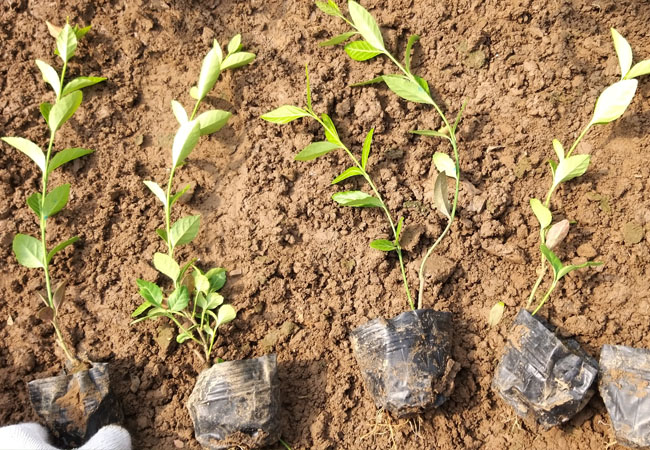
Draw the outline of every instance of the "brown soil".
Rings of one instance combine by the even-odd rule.
[[[202,213],[201,242],[184,248],[180,256],[200,255],[202,265],[227,267],[230,277],[223,294],[239,309],[239,316],[218,340],[218,355],[231,361],[277,351],[282,405],[282,438],[295,449],[354,449],[397,448],[578,449],[602,448],[614,439],[606,412],[598,395],[570,424],[544,433],[518,426],[513,413],[490,391],[490,382],[509,325],[533,284],[538,242],[537,224],[527,204],[530,197],[543,195],[550,181],[546,160],[552,156],[551,138],[569,142],[588,120],[597,94],[619,76],[608,28],[614,25],[631,43],[637,58],[650,58],[650,3],[646,0],[463,2],[456,1],[364,0],[378,19],[389,47],[402,52],[411,32],[423,36],[414,56],[416,72],[428,80],[446,110],[454,114],[464,99],[470,100],[461,129],[463,183],[459,219],[432,262],[435,283],[428,286],[426,306],[455,313],[453,358],[462,365],[451,400],[409,426],[394,421],[392,428],[376,426],[377,412],[361,381],[348,338],[351,329],[375,317],[393,317],[407,308],[395,258],[368,248],[369,239],[386,237],[384,218],[375,210],[342,209],[331,202],[329,181],[346,167],[343,155],[330,155],[312,163],[293,162],[293,155],[321,133],[313,124],[272,125],[261,121],[259,115],[282,103],[303,104],[304,63],[310,63],[316,110],[330,113],[346,141],[358,149],[368,128],[377,128],[370,169],[393,210],[412,227],[408,269],[413,283],[420,256],[445,223],[427,201],[432,153],[448,147],[434,139],[410,136],[407,130],[441,126],[431,109],[403,102],[382,87],[350,88],[347,84],[372,77],[390,66],[383,58],[365,63],[351,62],[341,48],[319,48],[317,42],[345,29],[342,24],[318,11],[310,0],[189,1],[105,2],[6,0],[0,6],[0,134],[24,136],[43,144],[47,137],[37,104],[51,97],[33,62],[37,58],[54,61],[45,20],[93,25],[68,73],[107,76],[108,83],[86,91],[83,107],[58,135],[58,146],[84,146],[97,152],[59,171],[52,182],[72,182],[71,204],[51,221],[51,243],[78,233],[82,241],[55,259],[54,280],[67,279],[70,299],[61,309],[62,328],[82,356],[112,363],[114,388],[124,405],[127,425],[137,448],[198,448],[185,404],[202,363],[190,345],[172,347],[164,354],[155,342],[157,322],[130,326],[130,312],[140,303],[134,279],[156,277],[149,261],[162,244],[153,230],[162,222],[160,206],[142,183],[143,179],[165,180],[175,122],[168,103],[174,98],[189,104],[188,88],[196,81],[201,59],[214,37],[221,42],[242,31],[244,45],[259,55],[253,66],[224,76],[209,103],[236,113],[227,128],[202,142],[178,176],[178,184],[196,180],[193,196],[181,207],[183,213]],[[649,245],[647,239],[623,239],[623,230],[650,231],[650,201],[645,193],[650,175],[650,80],[646,78],[625,118],[591,132],[578,151],[592,154],[590,173],[558,190],[552,208],[576,223],[559,253],[565,261],[594,256],[606,265],[569,275],[544,312],[564,335],[574,335],[595,358],[604,343],[650,347]],[[42,274],[19,266],[10,249],[14,233],[35,233],[38,225],[23,201],[41,182],[27,158],[3,145],[0,166],[0,425],[34,419],[24,382],[58,373],[62,366],[51,327],[35,317]],[[488,330],[487,313],[498,299],[508,305],[502,324]]]

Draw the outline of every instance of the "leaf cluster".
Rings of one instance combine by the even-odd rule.
[[[601,265],[603,263],[590,261],[577,265],[564,265],[551,249],[556,246],[566,237],[570,225],[565,219],[552,225],[553,217],[549,207],[551,197],[556,188],[563,183],[579,177],[586,173],[590,163],[590,154],[572,154],[581,140],[592,126],[605,124],[615,121],[623,115],[633,100],[638,84],[637,77],[650,73],[650,60],[645,60],[631,67],[633,58],[631,47],[622,35],[612,27],[611,31],[614,47],[617,54],[621,71],[621,80],[614,83],[605,89],[598,97],[591,120],[567,152],[559,140],[553,139],[552,144],[557,160],[548,160],[552,177],[552,183],[544,202],[532,197],[530,201],[532,210],[540,225],[540,251],[542,255],[542,270],[529,299],[529,306],[533,299],[536,291],[545,273],[546,267],[544,261],[548,262],[553,271],[553,278],[550,289],[535,310],[536,313],[548,298],[560,279],[572,271],[581,268]]]
[[[195,264],[196,258],[181,265],[174,257],[174,250],[179,246],[191,243],[198,236],[200,225],[200,215],[181,217],[172,224],[171,219],[173,206],[189,190],[190,184],[173,194],[172,189],[175,171],[185,163],[201,137],[219,131],[229,120],[231,113],[227,111],[212,109],[197,115],[200,105],[214,87],[220,75],[224,70],[242,67],[253,61],[256,56],[252,53],[242,51],[241,37],[239,33],[229,41],[225,57],[218,42],[214,40],[213,45],[204,58],[196,85],[191,88],[189,94],[196,102],[191,114],[176,100],[171,101],[172,111],[179,125],[173,141],[171,152],[172,162],[166,191],[155,181],[143,181],[147,187],[163,205],[166,226],[155,231],[168,248],[167,254],[158,252],[153,255],[153,266],[172,281],[174,287],[168,294],[157,284],[143,280],[137,280],[140,294],[145,300],[133,313],[134,323],[144,320],[165,317],[173,321],[178,328],[177,343],[193,340],[203,347],[205,359],[209,361],[219,326],[232,321],[237,313],[231,305],[223,303],[224,299],[218,292],[226,282],[226,271],[222,268],[215,268],[203,273]]]
[[[12,247],[19,263],[28,268],[40,268],[46,270],[55,254],[78,240],[76,236],[63,241],[48,250],[45,241],[45,233],[46,221],[64,208],[69,200],[70,184],[63,184],[48,190],[48,178],[56,169],[73,160],[92,153],[94,150],[78,147],[66,148],[51,155],[55,133],[72,117],[79,107],[83,97],[81,89],[105,81],[103,77],[79,77],[65,83],[65,73],[68,62],[75,54],[80,39],[90,30],[90,26],[81,28],[67,24],[61,29],[48,23],[48,27],[56,40],[55,53],[64,64],[60,74],[49,64],[41,60],[35,60],[45,82],[49,84],[54,92],[56,99],[54,103],[46,102],[40,104],[40,111],[50,130],[50,140],[48,148],[44,150],[34,142],[21,137],[2,137],[1,140],[20,151],[32,160],[41,172],[43,183],[43,192],[32,193],[25,202],[38,218],[41,225],[42,233],[41,240],[25,234],[19,234],[15,236]],[[56,309],[57,305],[53,298],[48,285],[48,299],[45,303],[52,309]]]
[[[358,35],[362,39],[346,43],[344,48],[349,57],[356,61],[365,61],[383,54],[393,61],[403,73],[399,74],[386,74],[352,85],[359,86],[383,82],[387,85],[389,89],[402,98],[418,103],[434,104],[427,81],[411,72],[411,53],[413,46],[419,39],[419,35],[412,35],[408,40],[402,66],[386,48],[379,26],[370,13],[354,0],[349,0],[348,5],[349,19],[343,14],[337,4],[332,0],[316,1],[317,7],[326,14],[342,19],[353,29],[335,36],[319,45],[324,46],[331,46],[341,44]]]

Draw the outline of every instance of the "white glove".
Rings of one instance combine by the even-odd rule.
[[[53,446],[49,443],[49,437],[47,429],[41,425],[36,423],[24,423],[20,424],[7,426],[0,428],[0,450],[58,450],[58,448]],[[77,450],[132,450],[130,434],[123,428],[116,425],[109,425],[100,429],[92,438]]]

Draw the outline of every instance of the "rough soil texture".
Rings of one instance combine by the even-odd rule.
[[[332,202],[330,180],[348,166],[343,155],[332,154],[311,163],[294,162],[293,155],[312,140],[322,140],[321,130],[303,120],[284,127],[263,122],[258,116],[282,103],[304,103],[304,63],[310,64],[316,111],[330,113],[345,140],[359,152],[366,131],[377,128],[369,168],[394,213],[405,217],[411,238],[406,256],[413,287],[421,255],[445,225],[428,200],[432,184],[431,154],[449,149],[436,139],[408,135],[408,130],[441,126],[432,109],[402,101],[383,87],[351,88],[347,85],[393,69],[385,58],[353,63],[341,48],[318,48],[318,42],[345,30],[343,23],[324,15],[308,0],[100,2],[6,0],[0,6],[0,135],[24,136],[44,145],[48,133],[38,111],[39,103],[52,98],[33,61],[37,58],[55,62],[45,21],[93,24],[69,70],[70,75],[103,75],[110,81],[85,91],[84,105],[58,135],[56,148],[86,146],[97,152],[62,169],[51,182],[73,184],[69,206],[49,222],[51,243],[77,233],[82,241],[55,258],[54,280],[68,279],[70,297],[61,314],[63,328],[79,354],[112,364],[114,388],[122,402],[136,448],[198,448],[185,404],[203,364],[189,344],[162,351],[156,342],[157,322],[129,326],[130,314],[139,303],[135,278],[155,279],[151,257],[163,244],[153,231],[162,222],[161,207],[141,180],[166,180],[171,140],[177,126],[169,104],[175,98],[189,106],[188,88],[197,80],[201,59],[215,37],[221,42],[242,31],[244,46],[259,55],[253,66],[225,74],[207,103],[235,113],[227,128],[202,141],[176,179],[178,185],[195,180],[194,193],[177,212],[203,214],[201,240],[180,250],[179,257],[200,256],[202,265],[227,267],[230,275],[224,293],[240,314],[218,340],[217,354],[228,361],[278,352],[283,439],[295,449],[437,448],[442,449],[602,449],[614,439],[603,403],[597,395],[570,424],[544,433],[522,426],[489,387],[510,323],[534,283],[539,227],[528,206],[530,196],[542,197],[551,181],[546,160],[553,156],[552,138],[568,144],[587,123],[599,91],[620,77],[608,29],[614,25],[630,42],[638,59],[650,58],[650,2],[643,0],[465,2],[461,1],[364,0],[378,20],[389,48],[401,54],[411,33],[423,36],[414,54],[414,71],[428,80],[444,109],[454,115],[464,99],[470,100],[460,130],[463,183],[458,220],[430,264],[432,279],[427,287],[426,306],[454,313],[453,359],[462,365],[451,400],[416,421],[393,421],[390,429],[364,388],[351,351],[349,330],[375,317],[393,317],[407,309],[396,257],[368,248],[369,240],[388,236],[384,217],[375,209],[342,209]],[[551,208],[576,223],[558,254],[565,260],[601,259],[605,266],[568,275],[543,314],[567,336],[575,336],[596,359],[604,343],[650,348],[650,247],[643,235],[650,232],[650,153],[650,80],[646,76],[628,113],[619,122],[594,129],[577,151],[593,155],[589,174],[559,189]],[[61,372],[62,365],[51,328],[35,317],[42,274],[19,266],[10,249],[16,232],[36,234],[37,224],[24,199],[41,185],[39,175],[27,158],[5,145],[0,153],[0,425],[37,419],[30,407],[25,382]],[[503,322],[494,329],[487,328],[487,312],[499,299],[508,305]],[[624,230],[637,232],[636,239],[624,239]],[[343,187],[362,187],[355,179]]]

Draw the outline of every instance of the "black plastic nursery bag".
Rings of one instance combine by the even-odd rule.
[[[594,393],[592,385],[597,376],[598,368],[596,361],[585,353],[574,340],[562,341],[552,333],[547,326],[523,308],[516,317],[508,336],[503,356],[497,367],[492,387],[506,402],[512,406],[520,417],[535,421],[545,428],[549,428],[567,421],[585,406]]]
[[[92,368],[71,374],[35,380],[28,383],[28,389],[31,403],[38,416],[43,420],[59,443],[67,447],[79,447],[102,427],[111,424],[123,422],[123,414],[119,403],[110,390],[108,363],[93,363]]]
[[[599,385],[599,390],[609,413],[615,433],[617,442],[633,447],[650,448],[650,350],[621,346],[604,345],[601,352],[600,361],[601,377]]]
[[[450,356],[451,344],[451,313],[435,311],[430,309],[422,309],[403,313],[392,319],[377,318],[353,330],[351,334],[352,347],[363,377],[365,386],[370,392],[377,407],[388,411],[397,417],[420,413],[428,409],[439,406],[447,400],[454,387],[454,378],[460,367]]]
[[[251,359],[218,363],[200,373],[187,405],[194,425],[196,437],[200,444],[211,450],[225,450],[233,447],[256,448],[274,443],[279,440],[278,405],[276,389],[276,354]]]

